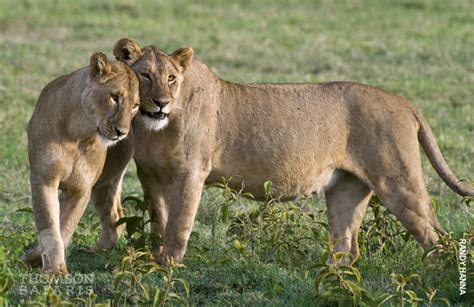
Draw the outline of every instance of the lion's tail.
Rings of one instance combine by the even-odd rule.
[[[431,164],[441,178],[453,191],[462,196],[474,196],[474,189],[462,185],[449,167],[441,152],[430,127],[426,121],[420,113],[415,110],[413,110],[419,124],[418,135],[418,139]]]

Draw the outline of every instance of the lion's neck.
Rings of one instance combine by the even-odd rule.
[[[216,100],[221,93],[221,87],[225,85],[227,82],[222,80],[208,67],[204,64],[198,61],[194,60],[190,67],[186,73],[185,79],[187,83],[186,88],[188,89],[185,93],[183,98],[187,100],[206,101],[208,103],[213,103],[217,102]]]
[[[188,121],[198,117],[200,113],[214,106],[216,102],[216,94],[220,91],[216,88],[211,87],[218,87],[217,83],[220,81],[216,75],[205,65],[195,60],[194,60],[186,72],[184,77],[184,81],[182,85],[180,94],[178,99],[180,102],[177,107],[178,111],[182,115],[178,117],[183,121],[181,125],[189,126]]]

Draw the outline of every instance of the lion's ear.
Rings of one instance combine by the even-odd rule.
[[[117,60],[125,63],[130,66],[142,55],[142,51],[138,44],[134,40],[127,38],[122,38],[114,45],[113,53]]]
[[[178,62],[183,68],[185,68],[191,64],[193,57],[194,53],[192,48],[190,47],[184,47],[175,51],[171,54],[172,58]]]
[[[90,59],[91,77],[94,77],[99,76],[101,79],[104,78],[111,73],[112,69],[112,66],[107,57],[105,53],[101,52],[97,52],[92,55]]]

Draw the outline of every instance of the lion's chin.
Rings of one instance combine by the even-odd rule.
[[[107,147],[109,147],[113,146],[118,143],[119,139],[116,140],[112,140],[100,134],[99,133],[99,138],[101,143]]]
[[[157,119],[151,118],[145,115],[142,115],[141,118],[144,125],[147,130],[156,131],[158,131],[164,128],[168,125],[169,122],[169,118],[167,116],[162,118],[163,119]]]

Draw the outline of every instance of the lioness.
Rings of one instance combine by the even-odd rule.
[[[40,244],[26,253],[21,259],[32,264],[42,259],[43,271],[67,273],[65,258],[65,249],[85,209],[91,194],[102,223],[102,234],[94,249],[112,248],[120,234],[120,228],[114,228],[115,222],[123,215],[120,204],[120,197],[122,178],[126,167],[133,154],[133,135],[126,138],[129,133],[132,119],[138,110],[138,79],[126,64],[119,62],[110,63],[104,53],[94,53],[90,59],[90,66],[78,70],[68,75],[61,76],[50,83],[43,89],[28,127],[28,149],[31,172],[30,176],[33,206]]]
[[[163,250],[154,252],[159,261],[170,255],[179,262],[183,259],[204,184],[220,181],[222,177],[232,177],[233,188],[239,188],[243,182],[247,191],[253,193],[258,200],[263,198],[263,185],[266,180],[272,181],[276,195],[286,200],[314,193],[324,192],[327,200],[330,233],[335,242],[334,250],[353,254],[342,264],[349,264],[358,257],[358,231],[371,195],[375,192],[391,212],[397,216],[422,247],[429,249],[438,239],[438,231],[443,231],[433,212],[423,178],[418,143],[420,143],[436,171],[449,187],[460,195],[474,195],[474,190],[461,185],[444,160],[430,128],[420,112],[403,98],[366,85],[349,82],[334,82],[319,84],[237,84],[221,80],[208,67],[193,59],[193,49],[183,48],[168,54],[150,45],[142,49],[131,39],[121,39],[114,47],[115,58],[130,65],[140,79],[140,115],[133,120],[134,132],[140,136],[136,143],[134,156],[138,167],[138,174],[146,196],[151,201],[158,216],[151,230],[164,238]]]

